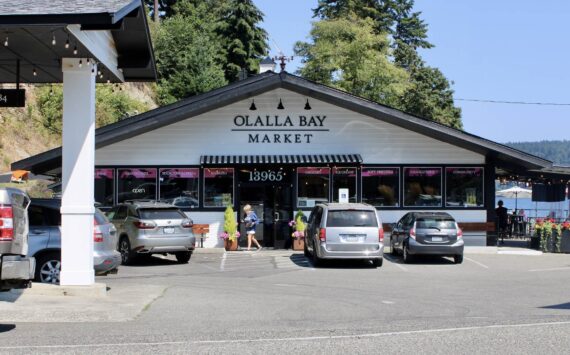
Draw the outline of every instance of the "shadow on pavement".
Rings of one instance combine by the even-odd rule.
[[[422,255],[415,255],[412,260],[410,264],[436,265],[456,265],[452,259],[440,256]],[[394,263],[405,265],[402,258],[399,256],[394,256],[390,254],[385,254],[384,257],[387,260]]]
[[[540,308],[545,309],[557,309],[570,310],[570,302],[566,302],[568,303],[565,303],[554,305],[540,307]]]
[[[322,260],[318,267],[318,268],[333,269],[355,269],[374,268],[370,260],[352,260]],[[289,257],[291,261],[300,267],[309,268],[315,267],[311,259],[306,257],[302,254],[294,254]]]
[[[23,294],[23,290],[19,289],[3,292],[0,292],[0,301],[12,303],[16,302],[17,299]]]
[[[181,265],[176,260],[166,259],[158,256],[150,255],[143,256],[138,256],[132,260],[132,262],[127,266],[134,267],[147,267],[151,266],[172,265]]]
[[[16,325],[14,324],[0,324],[0,333],[3,333],[8,332],[16,328]]]

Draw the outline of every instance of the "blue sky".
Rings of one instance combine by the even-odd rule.
[[[539,2],[528,0],[462,0],[416,0],[416,9],[423,12],[422,18],[429,24],[429,39],[436,47],[421,53],[428,64],[440,68],[454,84],[455,98],[514,101],[570,103],[570,38],[567,24],[570,13],[570,1],[554,0]],[[466,131],[500,142],[515,141],[533,141],[545,139],[570,139],[570,106],[512,105],[456,101],[463,111],[464,127]],[[316,6],[317,0],[253,0],[265,15],[264,28],[268,31],[273,54],[278,53],[277,46],[287,55],[293,55],[293,44],[299,40],[306,40],[313,20],[311,8]],[[298,58],[287,66],[288,72],[294,72],[301,64]]]

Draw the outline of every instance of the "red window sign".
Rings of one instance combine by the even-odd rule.
[[[356,176],[356,169],[354,168],[333,168],[333,174],[335,175],[339,175],[352,177]]]
[[[478,177],[482,176],[483,170],[482,168],[446,168],[447,173],[450,174],[457,176],[473,176]]]
[[[204,174],[205,174],[205,178],[213,178],[227,176],[233,176],[234,169],[232,168],[206,168]]]
[[[95,179],[113,179],[114,177],[114,169],[95,169]]]
[[[399,169],[363,169],[362,176],[365,177],[375,177],[379,176],[381,177],[383,176],[388,177],[397,176],[399,172]]]
[[[120,177],[121,179],[130,178],[147,179],[156,178],[156,173],[157,175],[156,169],[138,169],[135,168],[131,169],[121,169],[120,172]]]
[[[317,167],[307,167],[305,168],[298,168],[298,173],[300,174],[313,175],[328,175],[330,170],[330,168],[326,167],[321,168]]]
[[[163,178],[185,178],[189,179],[194,178],[199,178],[199,169],[197,168],[184,168],[180,169],[160,169],[160,177]]]

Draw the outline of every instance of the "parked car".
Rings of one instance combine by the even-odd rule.
[[[28,249],[28,220],[27,211],[30,201],[30,199],[26,193],[18,189],[10,188],[0,188],[0,291],[7,291],[11,289],[27,288],[31,286],[31,281],[34,277],[35,261],[34,257],[26,257]]]
[[[383,243],[384,233],[382,225],[374,207],[366,204],[358,203],[323,203],[315,206],[311,212],[307,227],[305,242],[305,253],[307,257],[312,256],[314,266],[318,265],[322,259],[362,259],[371,260],[374,266],[379,267],[383,264]]]
[[[28,255],[36,257],[37,265],[35,276],[35,282],[58,284],[60,280],[61,262],[61,216],[60,212],[61,204],[61,199],[32,199],[28,212],[30,228],[30,246]],[[95,275],[106,275],[110,273],[116,273],[121,261],[120,254],[116,251],[117,239],[116,230],[113,225],[100,210],[96,208],[94,216],[94,243],[93,258]]]
[[[439,212],[410,212],[403,216],[394,226],[390,240],[392,253],[393,255],[402,254],[405,263],[409,263],[414,255],[437,255],[453,257],[456,264],[460,264],[463,260],[464,242],[462,236],[462,231],[452,216],[447,213]]]
[[[115,206],[106,214],[117,229],[119,237],[118,249],[121,254],[123,264],[129,264],[135,256],[158,254],[173,254],[179,263],[187,263],[190,259],[195,247],[195,238],[192,232],[193,222],[178,207],[160,202],[148,201],[129,201]]]

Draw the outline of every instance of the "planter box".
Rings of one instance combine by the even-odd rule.
[[[304,238],[294,238],[293,241],[293,250],[297,251],[301,251],[304,250]]]
[[[228,251],[237,251],[238,249],[238,244],[237,240],[231,241],[233,240],[226,239],[224,242],[225,250]]]
[[[563,230],[562,235],[561,243],[560,248],[560,252],[563,253],[570,253],[570,231],[568,230]]]
[[[539,250],[540,248],[540,238],[534,236],[530,238],[530,248],[535,250]]]

